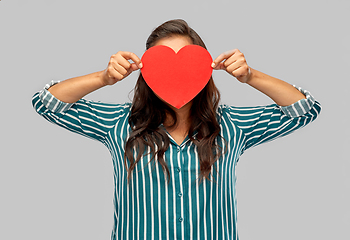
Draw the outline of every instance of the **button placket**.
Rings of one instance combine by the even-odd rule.
[[[180,165],[183,163],[182,158],[183,158],[182,153],[183,150],[182,150],[181,146],[177,146],[176,152],[177,150],[177,156],[179,161],[176,162],[179,164],[181,164],[176,167],[176,171],[178,172],[178,177],[181,178],[182,178],[181,169],[182,166]],[[182,200],[183,194],[182,192],[183,186],[180,186],[179,190],[178,188],[177,191],[177,201],[181,202]],[[182,212],[182,210],[178,213],[177,218],[178,216],[177,220],[180,225],[181,223],[181,228],[184,220],[184,219],[181,212]],[[181,182],[183,183],[183,178]]]
[[[178,172],[177,178],[178,177],[182,179],[182,185],[180,189],[176,189],[178,190],[177,194],[176,201],[182,201],[183,203],[183,208],[181,214],[177,214],[177,222],[183,230],[185,233],[185,239],[189,239],[188,233],[189,235],[190,224],[188,219],[187,221],[187,216],[189,216],[185,213],[189,212],[188,194],[189,184],[189,178],[188,169],[190,161],[190,153],[189,149],[192,145],[189,140],[188,142],[187,142],[181,146],[180,151],[181,152],[176,155],[179,157],[178,162],[178,166],[176,169]],[[186,222],[185,220],[186,217]]]

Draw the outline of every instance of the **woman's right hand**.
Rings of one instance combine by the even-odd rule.
[[[138,56],[134,53],[130,52],[119,51],[119,52],[111,56],[109,63],[106,69],[104,70],[102,78],[104,84],[107,85],[112,85],[119,81],[120,81],[126,77],[132,72],[142,68],[142,63]],[[131,60],[134,62],[132,63],[131,63],[127,60]]]

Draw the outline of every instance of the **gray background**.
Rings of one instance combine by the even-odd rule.
[[[2,141],[0,155],[0,239],[8,240],[17,239],[110,239],[113,213],[113,171],[109,152],[103,145],[50,124],[34,112],[31,105],[31,96],[52,79],[61,80],[102,70],[106,67],[110,56],[120,50],[131,51],[142,57],[147,37],[154,28],[165,21],[176,18],[183,18],[200,34],[214,59],[222,52],[235,48],[242,50],[251,67],[307,89],[322,103],[323,110],[318,120],[307,127],[289,136],[247,151],[242,157],[238,165],[238,221],[240,240],[263,239],[295,239],[342,240],[349,239],[350,214],[349,175],[350,166],[348,154],[349,142],[348,108],[349,86],[349,1],[309,1],[305,0],[283,1],[123,1],[101,0],[97,1],[69,0],[52,1],[36,0],[27,1],[3,0],[0,4],[0,25],[1,135]],[[254,89],[239,82],[225,72],[213,71],[214,79],[222,94],[222,103],[241,106],[269,104],[271,100]],[[99,90],[85,97],[89,99],[110,102],[125,102],[135,83],[138,73],[134,73],[128,78],[114,86]]]

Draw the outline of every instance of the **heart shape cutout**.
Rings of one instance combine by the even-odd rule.
[[[176,53],[172,48],[163,45],[159,45],[150,48],[144,53],[141,59],[143,66],[141,70],[144,79],[150,88],[162,99],[176,108],[179,109],[193,99],[207,84],[211,76],[213,69],[210,65],[213,61],[209,52],[203,47],[196,45],[187,45],[182,48]]]

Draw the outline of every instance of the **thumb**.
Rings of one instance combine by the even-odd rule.
[[[214,70],[226,70],[226,67],[225,67],[223,62],[215,63],[213,61],[212,66]]]
[[[127,72],[124,76],[124,78],[128,76],[134,71],[138,70],[140,68],[135,64],[137,63],[132,63],[127,71]]]
[[[132,63],[130,67],[131,72],[132,71],[135,71],[141,68],[135,63]]]

